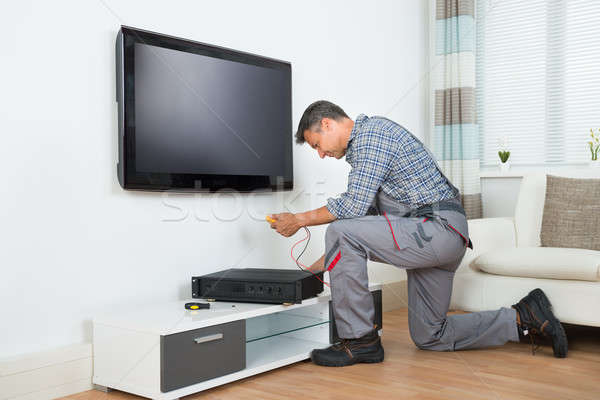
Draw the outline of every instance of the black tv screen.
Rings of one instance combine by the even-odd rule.
[[[117,99],[119,111],[119,156],[118,175],[121,186],[126,189],[155,190],[199,191],[226,189],[245,191],[260,189],[284,190],[293,188],[292,154],[291,65],[287,62],[127,27],[121,27],[117,37]]]

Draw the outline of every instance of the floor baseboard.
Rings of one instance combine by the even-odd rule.
[[[48,400],[73,394],[92,389],[92,345],[89,343],[72,345],[37,353],[14,357],[0,361],[0,400]]]

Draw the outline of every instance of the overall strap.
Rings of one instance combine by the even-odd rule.
[[[455,211],[460,213],[466,217],[466,214],[462,206],[451,201],[443,201],[425,205],[410,211],[404,214],[403,217],[414,217],[427,216],[434,213],[434,211],[439,211],[446,210]]]

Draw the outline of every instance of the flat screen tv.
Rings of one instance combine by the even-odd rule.
[[[244,192],[256,190],[288,190],[293,188],[291,84],[291,63],[220,47],[123,26],[118,33],[116,43],[119,162],[117,168],[120,185],[125,189],[166,191],[212,191],[230,189]]]

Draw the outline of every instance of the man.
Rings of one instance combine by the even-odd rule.
[[[362,114],[352,121],[340,107],[327,101],[317,101],[306,109],[300,121],[296,135],[298,144],[307,143],[322,157],[345,158],[352,167],[348,177],[347,191],[336,198],[328,198],[326,206],[299,214],[284,213],[272,215],[271,227],[284,236],[291,236],[302,227],[329,223],[325,239],[325,255],[311,266],[311,270],[327,269],[330,275],[333,313],[341,341],[326,349],[314,349],[310,358],[318,365],[343,366],[363,362],[383,362],[384,354],[377,328],[373,325],[374,309],[372,297],[368,289],[367,259],[388,263],[407,270],[409,331],[412,339],[420,349],[446,351],[502,345],[508,341],[519,341],[519,334],[540,333],[551,338],[555,357],[566,357],[567,341],[563,328],[552,312],[549,301],[540,289],[533,290],[516,304],[497,310],[447,316],[454,274],[471,242],[468,235],[468,226],[459,191],[441,171],[434,157],[417,138],[399,124],[382,117],[368,117]]]

